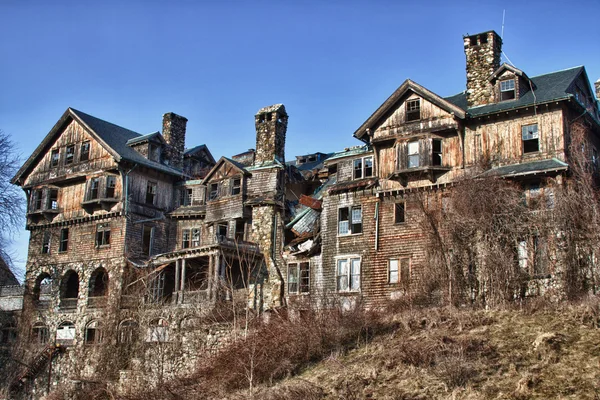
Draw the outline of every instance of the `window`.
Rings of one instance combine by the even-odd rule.
[[[94,200],[99,198],[99,178],[92,178],[90,181],[89,187],[88,200]]]
[[[190,229],[184,229],[182,232],[182,248],[189,248],[190,246]]]
[[[420,156],[419,153],[419,141],[412,141],[408,143],[408,168],[415,168],[419,167]]]
[[[100,325],[98,321],[91,321],[86,325],[84,341],[85,344],[88,345],[98,344],[102,342],[103,337],[102,336],[102,331]]]
[[[406,102],[406,122],[414,121],[419,120],[421,119],[420,106],[420,99],[411,99]]]
[[[49,231],[45,231],[43,235],[42,248],[41,250],[42,254],[48,254],[50,253],[51,235]]]
[[[244,220],[240,219],[238,219],[237,221],[236,219],[235,230],[235,239],[238,241],[243,241],[245,238],[245,224]]]
[[[156,196],[156,192],[157,184],[154,182],[148,181],[146,190],[146,194],[145,203],[148,204],[153,205],[155,204]]]
[[[403,202],[399,202],[394,204],[394,222],[397,224],[404,223],[405,221],[405,203]]]
[[[136,342],[138,338],[139,326],[137,322],[133,320],[125,320],[120,323],[118,330],[118,343],[132,343]]]
[[[372,157],[363,157],[365,158],[354,159],[354,179],[359,179],[365,177],[369,177],[373,176],[373,161]]]
[[[339,209],[338,227],[338,232],[340,235],[355,234],[362,233],[362,210],[361,206],[355,206],[351,207],[345,207]]]
[[[310,264],[307,262],[300,263],[293,263],[288,265],[288,292],[292,294],[303,293],[309,293],[310,275]]]
[[[68,249],[69,229],[67,228],[63,228],[60,232],[59,252],[66,252]]]
[[[593,168],[596,169],[598,168],[598,152],[596,148],[593,148],[592,153],[592,160],[591,158]]]
[[[233,195],[237,195],[241,193],[241,179],[239,178],[237,178],[232,180],[231,194]]]
[[[38,322],[33,325],[31,332],[31,342],[37,344],[47,344],[49,337],[48,327],[41,322]]]
[[[217,198],[218,196],[218,192],[219,184],[217,183],[211,183],[210,185],[209,200],[213,200]]]
[[[502,101],[507,100],[511,100],[516,98],[515,83],[514,79],[510,79],[512,80],[508,80],[502,81],[500,83],[500,100]]]
[[[151,321],[148,329],[146,341],[149,342],[167,342],[169,339],[169,335],[168,328],[169,326],[167,321],[161,318]]]
[[[114,198],[115,196],[116,178],[115,176],[109,175],[106,179],[106,193],[105,197],[108,198]]]
[[[80,161],[85,161],[89,160],[90,150],[90,142],[88,141],[86,141],[82,143],[80,149]]]
[[[193,190],[189,188],[181,188],[179,194],[180,192],[180,205],[183,206],[187,206],[192,205],[192,202]]]
[[[530,153],[539,151],[539,139],[538,124],[533,124],[527,125],[522,126],[522,135],[523,149],[523,153]]]
[[[388,276],[388,283],[402,283],[408,286],[410,279],[410,258],[404,257],[405,258],[393,259],[389,259]]]
[[[200,246],[200,228],[196,228],[192,229],[192,236],[191,243],[192,247],[196,247]]]
[[[110,235],[111,231],[110,229],[110,225],[106,224],[98,224],[97,227],[95,244],[97,248],[98,247],[106,246],[110,245]]]
[[[40,189],[38,189],[33,191],[32,210],[33,211],[41,210],[42,208],[43,191]]]
[[[217,226],[217,233],[216,233],[218,238],[226,238],[228,235],[228,224],[226,223],[219,223]]]
[[[442,140],[440,139],[432,139],[432,165],[435,166],[442,166]]]
[[[59,149],[53,149],[51,152],[51,167],[55,167],[58,166],[59,162]]]
[[[75,145],[70,145],[66,147],[65,161],[65,165],[67,165],[73,163],[74,159],[75,149]]]
[[[109,280],[109,276],[106,270],[102,267],[97,267],[93,272],[90,278],[89,283],[88,297],[103,297],[107,296],[108,292]]]
[[[56,340],[57,344],[68,345],[72,345],[75,339],[75,326],[72,322],[66,321],[58,326],[56,334]]]
[[[47,209],[53,210],[57,210],[58,208],[58,200],[57,202],[58,196],[58,189],[49,189],[47,201]]]
[[[152,253],[152,245],[154,233],[154,227],[149,226],[145,226],[143,227],[142,238],[142,250],[145,256],[146,255],[151,255]]]
[[[337,291],[358,291],[360,288],[360,258],[349,258],[347,259],[338,259],[337,262],[336,278],[337,286]]]
[[[5,319],[0,327],[0,345],[5,345],[10,344],[16,341],[17,337],[16,329],[16,325],[14,321],[10,320],[6,321]]]

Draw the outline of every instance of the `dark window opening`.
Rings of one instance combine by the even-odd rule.
[[[111,230],[109,225],[107,224],[98,224],[97,226],[96,237],[95,243],[96,247],[106,246],[110,245],[110,238]]]
[[[530,125],[526,125],[522,127],[522,135],[523,149],[523,153],[530,153],[539,151],[539,139],[538,124],[532,124]]]
[[[49,192],[47,203],[47,208],[51,210],[57,210],[58,208],[58,189],[50,189]]]
[[[89,291],[88,295],[91,297],[99,297],[106,296],[108,292],[109,277],[107,272],[104,268],[100,267],[95,270],[92,274],[90,280],[89,287]]]
[[[488,38],[486,34],[483,34],[479,36],[479,44],[483,44],[487,43]]]
[[[339,209],[338,227],[338,232],[340,235],[355,234],[362,233],[362,210],[361,206],[356,206],[352,207],[345,207]]]
[[[143,227],[142,238],[142,250],[144,255],[151,255],[152,253],[152,245],[154,233],[154,228],[149,226],[145,226]]]
[[[395,203],[394,208],[394,220],[396,224],[403,223],[405,222],[405,203],[403,202],[398,202],[400,203]]]
[[[192,247],[196,247],[200,246],[200,228],[193,228],[191,232],[191,245]]]
[[[218,196],[218,192],[219,184],[217,183],[211,183],[210,185],[209,200],[213,200],[217,198]]]
[[[435,166],[441,166],[442,164],[442,140],[440,139],[432,139],[432,165]]]
[[[102,342],[103,337],[102,332],[100,325],[98,321],[92,321],[87,324],[85,331],[84,344],[89,345],[98,344]]]
[[[273,118],[272,113],[268,113],[266,116],[267,121],[272,121]]]
[[[420,99],[410,99],[412,100],[407,100],[406,105],[406,122],[414,121],[421,120]]]
[[[40,301],[49,300],[49,295],[51,291],[52,285],[52,279],[48,273],[42,273],[37,277],[33,287],[32,294],[32,300],[39,305]]]
[[[99,195],[99,178],[92,178],[90,181],[89,191],[88,200],[93,200],[98,199]]]
[[[336,174],[337,172],[337,164],[332,164],[328,166],[328,174]]]
[[[107,175],[106,186],[106,198],[114,198],[115,196],[116,181],[116,177],[114,176],[109,175],[108,177]]]
[[[403,285],[408,286],[410,282],[410,258],[401,258],[400,261],[400,281]]]
[[[46,344],[49,338],[49,334],[48,327],[44,324],[40,322],[36,322],[33,326],[31,330],[31,335],[30,339],[31,343],[38,344]]]
[[[145,202],[146,204],[155,205],[157,184],[154,182],[150,182],[150,180],[147,184]]]
[[[65,161],[65,165],[67,165],[73,163],[74,159],[75,149],[75,145],[70,145],[66,147]]]
[[[55,149],[51,151],[51,167],[56,167],[59,163],[60,156],[59,155],[59,149]]]
[[[85,161],[89,160],[90,150],[90,142],[88,141],[86,141],[81,144],[80,153],[80,161]]]
[[[149,282],[146,300],[147,302],[156,304],[161,303],[166,303],[171,300],[175,287],[175,271],[174,264],[171,264],[165,269],[155,274]]]
[[[190,246],[190,229],[184,229],[182,232],[182,247],[183,249],[191,247]]]
[[[245,224],[244,220],[236,220],[235,231],[235,237],[236,241],[243,241],[245,238]]]
[[[241,179],[239,178],[237,178],[232,180],[232,184],[231,193],[232,195],[236,195],[241,193]]]
[[[60,232],[59,252],[65,252],[68,250],[69,230],[68,228],[62,228]]]
[[[33,195],[33,200],[32,205],[33,211],[41,210],[42,209],[43,191],[39,189],[38,190],[34,190]]]
[[[227,238],[228,232],[228,224],[226,223],[219,223],[217,226],[217,236],[220,238]]]
[[[515,82],[514,79],[510,79],[512,80],[501,81],[500,84],[500,99],[501,101],[508,100],[512,100],[516,98]]]
[[[49,254],[50,252],[51,237],[51,233],[49,231],[45,231],[43,235],[42,248],[42,254]]]
[[[358,179],[362,178],[363,174],[362,163],[362,159],[360,158],[355,160],[354,161],[354,179]]]
[[[365,157],[364,160],[364,177],[369,177],[373,176],[373,161],[372,157]]]

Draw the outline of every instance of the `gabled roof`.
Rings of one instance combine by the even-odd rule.
[[[166,142],[160,132],[157,131],[152,133],[140,136],[130,139],[126,142],[129,146],[147,141],[160,142],[164,144]]]
[[[464,109],[456,106],[456,105],[432,92],[424,87],[408,79],[407,79],[356,131],[353,136],[360,139],[366,134],[367,130],[372,128],[389,110],[397,104],[406,93],[410,91],[418,95],[449,113],[453,113],[461,119],[465,117]]]
[[[536,104],[542,104],[547,102],[561,100],[570,98],[573,95],[567,92],[572,83],[577,79],[580,74],[585,73],[584,66],[577,67],[537,76],[530,78],[535,87],[533,91],[528,91],[517,100],[505,101],[493,104],[468,108],[466,92],[461,93],[453,96],[447,97],[446,100],[466,111],[472,116],[479,116],[529,106]]]
[[[189,149],[184,150],[184,157],[189,157],[199,152],[204,151],[205,153],[208,157],[210,162],[214,164],[216,162],[214,158],[209,150],[206,145],[202,144]]]
[[[10,182],[15,184],[19,182],[23,176],[33,168],[37,160],[45,154],[55,141],[57,135],[73,120],[78,121],[95,140],[99,143],[114,157],[117,162],[123,160],[155,169],[168,174],[178,176],[182,176],[182,171],[166,165],[147,159],[135,150],[128,146],[127,142],[132,139],[136,139],[143,135],[100,119],[72,108],[68,108],[59,120],[38,146]]]
[[[512,72],[513,73],[518,76],[519,76],[528,81],[530,81],[530,78],[521,70],[511,65],[504,63],[487,79],[491,82],[492,82],[500,76],[503,72],[508,71]]]
[[[212,176],[223,164],[227,163],[231,165],[240,172],[245,175],[251,174],[246,170],[245,166],[237,162],[226,157],[222,156],[208,173],[202,181],[202,184],[206,184]]]

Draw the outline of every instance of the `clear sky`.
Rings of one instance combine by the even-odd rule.
[[[231,0],[213,1],[56,1],[0,0],[0,129],[12,136],[25,160],[69,106],[141,133],[160,131],[162,114],[172,111],[188,118],[187,147],[205,143],[217,159],[255,147],[254,114],[263,106],[284,102],[289,115],[286,157],[314,152],[328,152],[359,144],[351,135],[407,77],[445,97],[465,90],[466,80],[462,36],[492,29],[502,33],[503,10],[505,14],[503,51],[514,65],[532,76],[584,64],[592,82],[600,78],[600,1],[360,1],[356,0],[254,1]],[[18,266],[23,267],[26,258],[28,234],[24,229],[13,246]]]

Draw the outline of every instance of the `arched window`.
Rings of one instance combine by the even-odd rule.
[[[74,344],[75,336],[75,326],[72,322],[68,321],[64,321],[58,326],[56,334],[56,343],[63,345],[70,345]]]
[[[147,333],[146,342],[167,342],[169,339],[169,324],[165,319],[159,318],[158,319],[152,320],[149,325]]]
[[[102,333],[101,324],[96,320],[94,320],[89,322],[86,326],[85,330],[84,343],[87,345],[98,344],[102,342],[103,337]]]
[[[16,341],[16,323],[11,319],[7,319],[9,320],[3,321],[0,325],[0,345],[8,345]]]
[[[37,307],[47,307],[49,304],[51,288],[52,288],[52,280],[51,276],[47,273],[42,273],[36,277],[32,291],[32,299]]]
[[[118,343],[133,343],[138,340],[139,332],[139,324],[134,320],[131,319],[122,321],[119,325],[118,332]]]
[[[102,267],[98,267],[92,274],[90,278],[89,286],[89,290],[88,297],[97,297],[106,296],[108,292],[108,285],[109,279],[107,271]]]
[[[77,300],[79,292],[79,277],[77,273],[72,270],[68,270],[65,274],[62,279],[61,284],[60,294],[61,302],[61,308],[66,309],[77,308]]]
[[[37,344],[46,344],[49,338],[48,327],[42,322],[37,322],[32,326],[31,333],[31,342]]]

